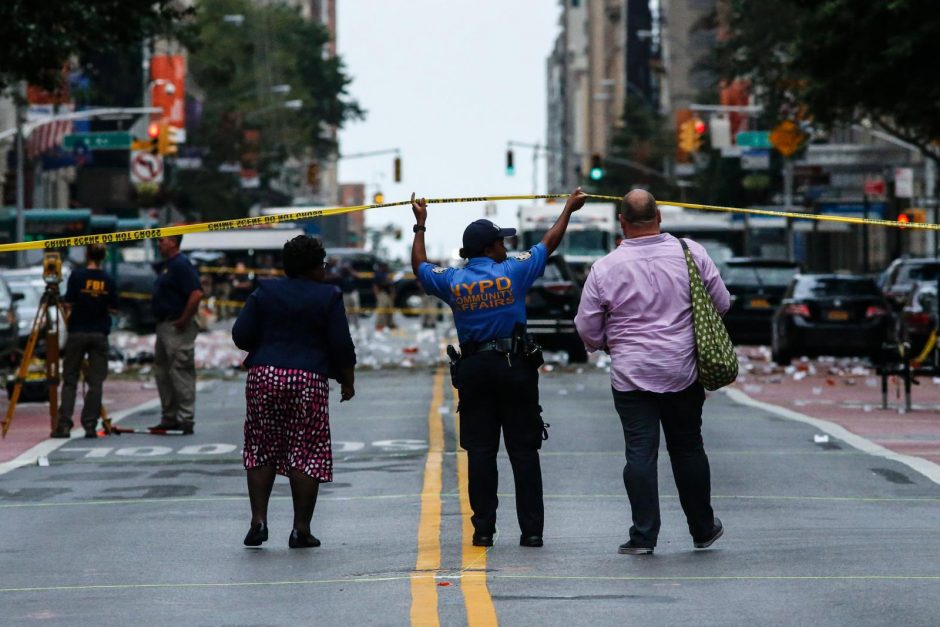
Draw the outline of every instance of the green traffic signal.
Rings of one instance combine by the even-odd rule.
[[[596,153],[592,155],[591,162],[591,168],[589,172],[589,176],[591,180],[598,181],[602,179],[604,175],[600,154]]]

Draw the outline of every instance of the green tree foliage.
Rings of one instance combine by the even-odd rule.
[[[169,34],[175,31],[190,11],[178,8],[178,3],[170,0],[57,0],[46,2],[31,0],[4,0],[0,5],[0,90],[6,90],[21,80],[53,91],[62,85],[66,66],[72,58],[123,52],[130,44],[139,46],[145,37]]]
[[[823,127],[846,123],[868,123],[919,147],[923,154],[940,162],[940,85],[935,64],[940,57],[940,13],[936,0],[730,0],[727,13],[728,37],[718,46],[716,59],[719,72],[725,78],[745,77],[751,80],[772,119],[802,114]]]
[[[216,208],[230,212],[234,205],[244,204],[244,199],[232,202],[239,195],[237,176],[216,172],[221,163],[238,163],[258,170],[264,184],[278,176],[284,163],[292,157],[325,156],[336,149],[332,128],[338,128],[346,121],[364,115],[358,105],[347,96],[348,77],[339,58],[323,53],[330,37],[323,25],[303,19],[296,8],[280,3],[259,3],[246,0],[203,0],[198,3],[194,35],[183,40],[189,50],[188,67],[197,89],[192,91],[202,103],[201,120],[190,135],[186,144],[203,148],[205,169],[212,174],[179,177],[176,198],[183,208],[197,209],[208,219]],[[287,100],[302,100],[301,108],[291,111],[282,105]],[[240,24],[224,17],[242,15]],[[286,94],[277,86],[290,85]]]
[[[625,102],[622,124],[611,137],[608,156],[604,161],[605,176],[597,183],[588,180],[587,184],[597,189],[597,193],[615,195],[621,195],[635,186],[642,186],[658,197],[669,197],[674,190],[660,174],[668,157],[675,152],[675,144],[661,116],[641,99],[630,97]]]

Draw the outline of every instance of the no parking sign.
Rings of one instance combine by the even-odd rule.
[[[158,184],[163,182],[164,170],[164,163],[161,155],[155,155],[147,151],[132,151],[130,159],[130,179],[132,183],[137,184],[151,183]]]

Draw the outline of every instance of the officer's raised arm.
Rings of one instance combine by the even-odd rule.
[[[541,242],[545,245],[549,256],[555,251],[560,243],[567,229],[571,214],[581,208],[587,199],[587,195],[578,187],[575,191],[570,194],[566,202],[565,208],[553,226],[547,231]]]
[[[415,194],[412,192],[411,201],[412,209],[416,219],[416,223],[413,228],[414,232],[411,260],[413,271],[417,277],[419,271],[420,264],[427,262],[427,257],[425,243],[425,233],[426,229],[425,225],[427,217],[427,202],[425,198],[415,200]]]

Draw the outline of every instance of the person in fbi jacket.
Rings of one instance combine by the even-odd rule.
[[[572,214],[583,206],[587,197],[578,187],[569,197],[559,218],[539,243],[517,257],[508,257],[503,238],[515,235],[515,229],[502,229],[486,219],[476,220],[464,229],[461,257],[468,260],[464,268],[444,268],[428,263],[425,244],[427,200],[411,198],[415,218],[412,268],[426,292],[445,301],[452,309],[460,343],[460,356],[449,346],[454,386],[459,390],[460,444],[468,453],[468,485],[474,546],[493,546],[497,505],[497,457],[501,428],[514,475],[517,514],[521,532],[520,545],[527,547],[543,547],[544,512],[539,450],[546,433],[539,404],[538,369],[542,362],[540,349],[526,333],[525,294],[544,271],[547,259],[562,240]]]

